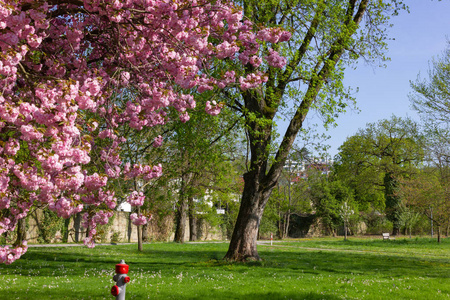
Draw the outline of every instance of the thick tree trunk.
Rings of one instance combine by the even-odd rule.
[[[262,211],[257,209],[255,210],[251,205],[247,205],[243,200],[238,216],[230,243],[229,249],[224,259],[235,261],[254,260],[260,260],[257,250],[257,237]]]
[[[260,260],[260,257],[257,251],[257,239],[259,228],[261,218],[272,189],[262,191],[258,190],[260,183],[256,172],[249,172],[244,175],[245,184],[239,212],[230,243],[228,252],[225,256],[225,260],[237,261]]]

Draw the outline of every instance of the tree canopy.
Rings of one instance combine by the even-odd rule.
[[[14,230],[17,223],[36,207],[47,206],[61,217],[66,217],[84,210],[84,226],[90,230],[85,243],[92,247],[98,224],[105,224],[118,201],[109,186],[108,179],[114,178],[150,180],[161,175],[163,167],[140,164],[132,165],[121,159],[121,147],[128,137],[120,135],[122,125],[139,130],[163,124],[168,120],[168,111],[176,111],[183,122],[189,119],[188,110],[197,107],[193,94],[234,85],[246,90],[259,86],[268,78],[258,70],[242,75],[234,71],[210,72],[212,60],[238,61],[243,57],[281,67],[280,56],[260,57],[260,44],[266,42],[276,43],[289,40],[291,34],[280,28],[263,28],[243,18],[242,10],[231,2],[202,0],[148,1],[137,0],[117,1],[75,0],[0,0],[0,138],[1,144],[0,233]],[[21,241],[16,248],[0,247],[0,263],[10,263],[19,258],[26,250],[26,241]],[[212,100],[197,105],[211,114],[218,114],[222,105]],[[142,195],[132,193],[128,201],[137,207],[143,203]],[[136,215],[134,221],[141,224],[145,221],[143,216]],[[155,136],[157,145],[162,141]]]
[[[362,204],[371,202],[374,208],[385,208],[388,217],[394,224],[394,234],[398,234],[399,226],[399,218],[400,200],[395,192],[398,185],[398,178],[406,177],[416,171],[418,166],[422,164],[424,156],[424,144],[417,124],[409,119],[404,119],[393,116],[390,120],[382,120],[377,123],[369,123],[365,129],[360,129],[358,133],[350,138],[341,146],[336,163],[336,175],[346,181],[356,191],[356,200]]]
[[[244,175],[245,183],[240,210],[226,259],[233,260],[260,259],[256,247],[256,240],[260,219],[271,193],[278,181],[289,152],[309,112],[315,110],[322,114],[327,123],[334,122],[336,115],[345,110],[349,100],[353,100],[348,89],[344,87],[342,79],[345,67],[352,65],[361,57],[371,62],[383,61],[386,48],[387,33],[385,29],[389,24],[389,17],[405,7],[402,1],[378,1],[366,0],[326,1],[318,0],[296,1],[265,1],[245,0],[237,2],[243,5],[244,16],[250,20],[269,26],[281,26],[289,30],[292,34],[290,41],[281,45],[269,40],[264,46],[265,54],[285,66],[281,68],[273,68],[279,64],[260,64],[250,60],[243,60],[244,72],[249,73],[257,69],[265,70],[267,81],[261,88],[249,90],[241,90],[236,93],[228,93],[229,105],[243,114],[250,146],[251,158],[248,171]],[[289,123],[278,145],[274,145],[274,120],[279,116],[285,117]],[[286,59],[275,58],[280,52]]]

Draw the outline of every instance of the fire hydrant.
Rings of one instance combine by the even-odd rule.
[[[129,266],[127,264],[126,265],[124,260],[121,260],[120,263],[115,266],[116,275],[113,276],[113,280],[117,283],[111,289],[111,295],[116,296],[116,300],[125,300],[126,284],[130,281],[130,277],[127,274],[129,270]]]

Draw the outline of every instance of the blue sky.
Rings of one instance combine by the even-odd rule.
[[[361,61],[356,70],[347,70],[344,82],[355,90],[359,87],[359,91],[355,95],[360,112],[349,111],[337,119],[338,127],[328,130],[327,134],[332,136],[328,143],[331,147],[328,152],[333,157],[338,151],[338,147],[350,136],[356,133],[359,128],[364,128],[367,123],[372,123],[382,119],[387,119],[394,115],[401,117],[407,116],[418,119],[416,112],[411,110],[408,95],[412,91],[410,87],[410,80],[415,81],[420,72],[422,78],[427,78],[429,62],[432,58],[440,55],[447,45],[447,40],[450,40],[450,0],[441,1],[433,0],[411,0],[405,1],[409,5],[410,13],[403,11],[399,16],[393,17],[392,22],[395,26],[389,30],[389,37],[396,39],[389,42],[389,48],[387,56],[391,58],[386,68],[378,68],[366,65]],[[296,143],[301,145],[301,140]]]

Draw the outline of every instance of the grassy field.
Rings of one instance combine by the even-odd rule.
[[[127,299],[362,299],[450,299],[450,239],[446,239],[440,244],[428,239],[398,239],[394,241],[383,241],[379,239],[351,239],[347,241],[329,238],[325,239],[300,240],[261,245],[257,248],[264,261],[245,263],[228,263],[221,260],[227,249],[227,243],[210,243],[188,244],[159,243],[145,244],[143,253],[137,252],[137,245],[99,246],[93,249],[82,247],[64,247],[30,248],[24,258],[9,266],[0,265],[0,299],[114,299],[110,294],[115,264],[123,258],[130,267],[131,282],[127,286]]]

